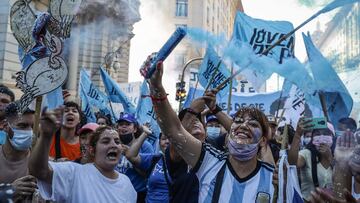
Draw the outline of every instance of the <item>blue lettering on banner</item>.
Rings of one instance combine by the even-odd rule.
[[[254,28],[250,43],[252,45],[253,49],[256,54],[260,54],[264,51],[269,47],[275,43],[278,39],[282,38],[285,34],[281,33],[273,33],[269,31],[267,31],[263,29],[259,30],[256,28]],[[288,39],[277,45],[276,46],[281,48],[280,53],[279,63],[281,64],[284,58],[293,56],[294,50],[294,45],[295,41],[294,36],[290,36]],[[268,54],[272,54],[271,50]]]

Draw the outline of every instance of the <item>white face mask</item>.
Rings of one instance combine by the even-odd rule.
[[[208,135],[208,137],[213,139],[219,136],[220,134],[220,128],[218,127],[208,127],[207,126],[206,131]]]
[[[311,137],[304,137],[306,138],[302,137],[301,140],[302,138],[302,142],[303,146],[304,146],[308,145],[311,141]]]
[[[11,127],[11,128],[13,132],[13,137],[10,139],[9,140],[12,146],[17,150],[21,151],[28,150],[30,147],[32,143],[33,131],[31,130],[21,130],[15,129]]]

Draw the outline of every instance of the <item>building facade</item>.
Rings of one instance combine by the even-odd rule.
[[[166,5],[168,17],[173,24],[174,28],[180,26],[201,28],[202,29],[217,35],[225,34],[228,39],[232,36],[235,15],[237,10],[243,11],[241,0],[170,0]],[[181,67],[188,61],[194,58],[203,57],[205,53],[205,49],[198,48],[192,45],[189,41],[185,40],[181,44],[173,53],[174,61],[177,67]],[[189,65],[188,71],[192,68],[197,68],[201,62],[197,61]],[[182,74],[180,70],[178,74]]]
[[[68,80],[64,86],[67,89],[74,95],[76,95],[80,69],[84,68],[89,72],[94,83],[99,86],[103,86],[100,77],[100,66],[103,66],[117,82],[128,82],[129,56],[130,40],[133,36],[132,32],[134,23],[140,20],[139,7],[141,3],[137,0],[127,1],[129,0],[83,0],[80,8],[72,26],[71,37],[65,41],[65,47],[63,52],[63,56],[68,65],[69,73]],[[0,82],[14,88],[15,80],[15,73],[21,69],[21,66],[17,52],[17,42],[13,36],[10,27],[10,19],[9,14],[11,6],[16,0],[0,1]],[[32,0],[31,7],[36,11],[47,11],[50,0]]]

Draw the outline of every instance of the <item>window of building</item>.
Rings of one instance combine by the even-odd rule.
[[[176,0],[176,16],[178,16],[187,17],[188,15],[188,0]]]
[[[187,28],[187,25],[185,24],[175,24],[176,28],[182,27],[183,28]]]

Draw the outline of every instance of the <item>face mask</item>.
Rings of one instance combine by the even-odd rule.
[[[32,143],[33,131],[31,130],[20,130],[12,128],[11,128],[14,134],[12,138],[10,139],[9,140],[12,146],[17,150],[24,151],[29,149]]]
[[[219,136],[220,134],[220,128],[218,127],[208,127],[207,126],[206,131],[209,137],[213,139]]]
[[[120,139],[123,144],[128,145],[133,139],[133,133],[130,133],[126,134],[120,135]]]
[[[304,147],[305,146],[309,144],[311,140],[311,137],[302,138],[304,137],[300,138],[302,139],[302,143]]]
[[[247,161],[251,159],[255,156],[256,156],[258,149],[258,143],[252,144],[239,144],[232,140],[233,139],[229,137],[229,140],[227,146],[230,154],[236,159],[240,161]]]
[[[345,133],[345,131],[341,131],[337,130],[336,132],[335,130],[335,135],[338,137],[343,136]]]
[[[320,146],[320,144],[325,144],[329,146],[330,147],[332,146],[333,140],[332,136],[326,135],[321,135],[317,136],[314,136],[313,139],[312,143],[316,146]]]

